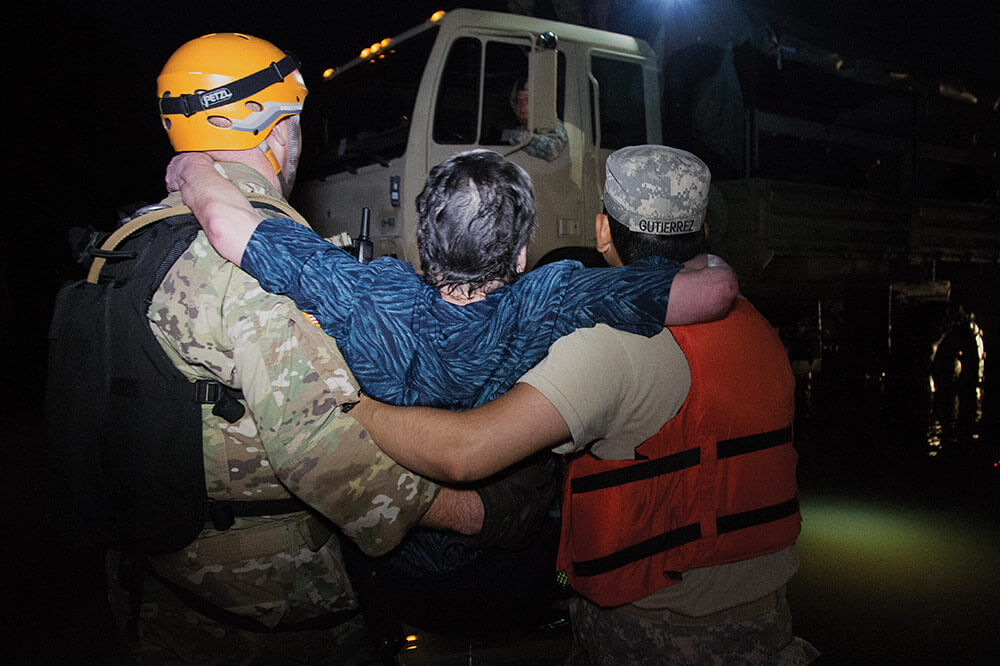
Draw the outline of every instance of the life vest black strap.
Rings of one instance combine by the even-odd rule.
[[[570,489],[573,494],[590,492],[626,484],[680,471],[701,464],[700,448],[693,448],[681,452],[619,468],[578,477],[572,479]],[[792,439],[792,426],[776,430],[717,442],[717,457],[721,459],[750,453],[790,443]]]
[[[575,575],[579,577],[585,577],[603,574],[676,547],[698,540],[701,536],[701,530],[699,524],[693,523],[656,536],[605,556],[590,560],[573,562],[573,570]]]
[[[188,117],[196,113],[245,99],[276,83],[280,83],[287,76],[299,68],[299,64],[293,56],[287,55],[282,60],[272,63],[267,67],[240,79],[208,91],[159,98],[160,113],[164,115],[181,114]]]
[[[572,562],[575,575],[582,577],[604,574],[632,563],[700,539],[702,535],[699,524],[693,523],[653,537],[605,556],[589,560]],[[717,533],[721,535],[739,530],[780,520],[795,515],[799,509],[798,497],[794,497],[789,500],[773,505],[735,514],[720,516],[716,519]]]
[[[700,448],[693,448],[675,454],[615,469],[579,477],[573,478],[570,485],[570,491],[575,494],[596,491],[679,471],[700,464]]]
[[[776,430],[743,437],[720,441],[717,444],[717,457],[721,459],[746,454],[792,442],[792,426],[783,428]]]
[[[796,514],[799,510],[799,502],[796,496],[784,502],[735,514],[718,517],[716,521],[718,534],[723,534],[779,520]]]

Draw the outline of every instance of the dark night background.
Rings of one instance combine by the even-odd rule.
[[[7,41],[5,74],[7,122],[4,134],[8,203],[16,215],[6,225],[0,269],[0,315],[6,387],[0,429],[4,458],[3,501],[14,538],[6,537],[5,607],[18,618],[20,605],[6,600],[12,587],[56,608],[67,604],[56,585],[44,583],[66,574],[52,568],[66,565],[46,552],[46,533],[58,525],[39,526],[38,500],[45,492],[45,476],[31,447],[42,445],[38,437],[45,373],[45,337],[53,295],[62,281],[76,274],[67,254],[66,230],[73,225],[113,228],[118,207],[138,201],[155,202],[163,196],[162,172],[172,153],[155,111],[155,79],[164,61],[182,42],[212,31],[242,31],[265,38],[300,57],[307,83],[314,86],[323,67],[344,63],[373,40],[396,34],[425,19],[435,10],[462,7],[504,10],[506,1],[432,2],[402,0],[390,2],[274,2],[218,0],[214,2],[76,2],[66,0],[19,5],[5,10]],[[754,3],[808,22],[829,39],[831,49],[894,63],[913,73],[959,79],[971,87],[998,90],[1000,82],[995,51],[1000,33],[1000,10],[994,2],[911,0],[758,0]],[[608,28],[643,36],[642,9],[652,2],[613,2]],[[49,616],[27,616],[43,637],[73,617]],[[538,2],[538,14],[545,15],[548,2]]]
[[[155,111],[155,77],[173,49],[189,39],[212,31],[243,31],[266,38],[299,57],[308,83],[314,85],[323,67],[344,63],[377,38],[394,35],[427,18],[434,10],[464,7],[504,9],[505,0],[458,2],[391,1],[373,2],[262,2],[258,0],[156,3],[138,2],[75,2],[64,0],[11,9],[8,34],[16,48],[8,51],[7,171],[16,210],[25,210],[17,223],[8,225],[1,289],[4,349],[23,349],[12,362],[30,364],[10,376],[37,377],[37,352],[24,349],[25,341],[43,339],[52,293],[66,274],[65,229],[74,225],[113,226],[119,206],[162,198],[162,171],[172,153]],[[768,7],[809,23],[839,52],[889,61],[912,73],[961,79],[971,85],[1000,86],[993,48],[1000,30],[1000,13],[992,3],[971,1],[753,0],[752,4]],[[643,36],[643,12],[660,1],[696,3],[700,0],[612,1],[608,28]],[[27,409],[36,403],[38,382],[20,383],[16,396],[27,398]],[[541,1],[537,11],[543,15],[550,3]]]

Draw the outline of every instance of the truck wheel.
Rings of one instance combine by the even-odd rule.
[[[981,332],[972,317],[960,311],[951,322],[935,346],[931,361],[931,378],[937,411],[954,420],[973,417],[977,420],[981,416],[982,388],[984,361]]]
[[[896,317],[893,329],[893,351],[890,366],[894,417],[922,429],[926,437],[926,454],[930,456],[951,455],[977,435],[982,415],[982,396],[985,359],[982,334],[973,316],[960,306],[950,303],[925,303],[910,308]]]

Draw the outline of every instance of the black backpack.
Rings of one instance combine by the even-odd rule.
[[[214,501],[207,497],[202,448],[202,404],[214,403],[213,412],[231,422],[239,419],[245,411],[238,394],[215,382],[191,382],[176,369],[153,336],[146,315],[153,295],[174,263],[185,252],[200,230],[197,221],[186,207],[153,210],[135,218],[109,235],[91,231],[80,261],[94,260],[87,278],[65,284],[58,293],[49,334],[49,358],[45,407],[52,516],[63,536],[75,544],[111,547],[138,553],[172,552],[190,543],[209,521],[218,529],[228,529],[236,516],[290,513],[305,507],[299,500],[245,501]],[[254,205],[275,208],[282,216],[289,214],[270,203]]]

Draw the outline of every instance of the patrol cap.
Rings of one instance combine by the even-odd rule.
[[[606,163],[606,181],[602,198],[608,215],[635,232],[663,235],[676,235],[694,232],[702,228],[706,213],[711,175],[707,165],[700,159],[687,151],[660,145],[640,145],[620,149],[610,155]]]

